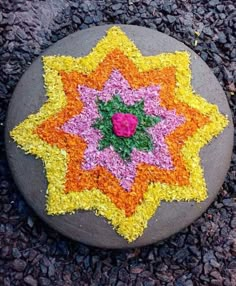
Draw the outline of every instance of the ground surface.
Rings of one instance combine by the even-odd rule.
[[[0,4],[0,126],[1,134],[0,149],[0,285],[105,285],[168,285],[185,286],[198,285],[222,285],[229,286],[236,285],[236,176],[236,148],[234,152],[230,170],[217,200],[202,217],[185,230],[160,244],[138,249],[119,251],[110,251],[93,248],[68,240],[48,227],[38,219],[25,203],[14,184],[7,165],[3,141],[4,122],[8,103],[17,81],[36,56],[53,43],[74,31],[96,25],[115,23],[132,24],[150,27],[170,35],[185,43],[200,55],[212,69],[225,91],[235,120],[236,99],[235,94],[235,68],[236,50],[235,46],[236,12],[234,1],[205,0],[179,1],[161,1],[139,0],[96,1],[48,0],[43,1],[17,0],[11,1],[2,0]]]

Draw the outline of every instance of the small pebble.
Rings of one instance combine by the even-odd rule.
[[[27,264],[24,260],[20,259],[15,259],[12,264],[12,268],[17,271],[22,272],[23,272],[26,267]]]
[[[33,286],[38,286],[38,282],[30,275],[29,275],[24,278],[24,282],[28,285]]]

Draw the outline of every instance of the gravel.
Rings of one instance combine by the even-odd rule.
[[[167,34],[183,42],[205,60],[215,74],[226,93],[235,121],[236,99],[235,95],[236,69],[236,47],[235,42],[236,20],[236,9],[234,1],[204,0],[167,1],[135,0],[100,0],[96,1],[56,0],[1,0],[0,5],[0,130],[1,137],[0,147],[0,285],[8,286],[21,285],[43,286],[52,285],[62,286],[77,285],[142,285],[146,286],[159,285],[173,286],[212,285],[236,286],[236,199],[236,150],[235,146],[230,169],[218,197],[205,214],[190,226],[162,243],[138,249],[116,251],[93,248],[70,240],[57,233],[42,222],[27,205],[14,184],[6,160],[3,138],[4,123],[8,104],[15,86],[23,73],[35,58],[54,42],[77,30],[97,25],[122,23],[149,27]]]

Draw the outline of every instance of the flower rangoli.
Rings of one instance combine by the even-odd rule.
[[[137,48],[118,27],[111,27],[104,38],[99,41],[94,49],[86,57],[76,58],[68,56],[43,56],[44,77],[48,100],[37,113],[31,115],[11,131],[11,135],[26,153],[34,154],[44,161],[48,183],[47,198],[47,211],[49,215],[70,213],[80,210],[94,210],[96,215],[101,215],[107,218],[117,232],[130,242],[141,236],[150,219],[158,209],[162,200],[167,202],[194,200],[198,202],[205,200],[207,196],[207,189],[199,155],[200,149],[221,132],[228,124],[227,118],[219,112],[217,107],[193,92],[191,84],[190,55],[186,52],[165,53],[154,56],[143,56]]]

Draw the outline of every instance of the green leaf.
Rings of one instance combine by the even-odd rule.
[[[133,148],[131,147],[133,146],[129,146],[125,145],[125,141],[126,139],[122,138],[120,138],[120,144],[115,144],[113,145],[114,149],[120,156],[123,160],[129,160],[130,158],[130,153],[131,153]],[[128,139],[130,138],[126,138]],[[121,139],[125,139],[123,140]]]
[[[140,150],[148,151],[152,150],[153,146],[151,138],[147,132],[136,132],[135,136],[134,134],[135,140],[135,148],[139,149]]]
[[[103,138],[99,143],[99,150],[102,150],[110,146],[111,145],[108,139],[107,141],[106,138]]]
[[[155,125],[161,121],[160,117],[157,117],[146,115],[142,118],[141,126],[142,125],[146,128],[147,128],[151,127]]]

